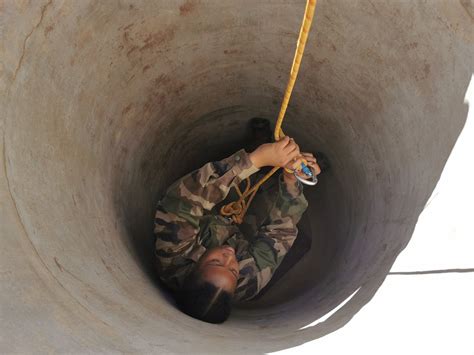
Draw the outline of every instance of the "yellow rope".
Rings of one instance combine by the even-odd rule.
[[[274,137],[276,142],[285,136],[281,128],[292,92],[296,81],[305,47],[307,39],[311,26],[316,6],[317,0],[307,0],[304,17],[301,27],[298,40],[294,58],[292,65],[288,82],[274,131]],[[260,186],[270,178],[280,167],[275,167],[250,189],[250,181],[247,177],[247,183],[245,191],[241,192],[240,188],[236,185],[236,189],[239,196],[239,200],[228,204],[221,208],[221,214],[224,216],[230,216],[235,223],[241,224],[247,210]]]

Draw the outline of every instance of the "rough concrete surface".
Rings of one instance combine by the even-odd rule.
[[[153,207],[163,189],[177,177],[211,159],[223,156],[243,144],[246,121],[253,116],[276,118],[290,68],[305,1],[258,1],[6,1],[0,3],[0,88],[1,92],[0,251],[0,352],[5,353],[59,352],[224,353],[260,353],[284,350],[310,342],[341,328],[374,296],[401,250],[408,244],[418,218],[439,179],[449,155],[464,126],[468,110],[464,98],[473,68],[473,7],[470,1],[319,1],[312,30],[284,127],[305,150],[325,152],[331,163],[331,171],[321,177],[318,188],[306,189],[310,207],[300,229],[314,239],[311,250],[260,299],[235,311],[230,321],[220,326],[205,324],[181,314],[158,286],[150,269]],[[308,327],[351,296],[350,300],[323,322]]]

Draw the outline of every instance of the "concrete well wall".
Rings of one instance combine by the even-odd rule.
[[[48,1],[3,2],[0,6],[2,40],[0,62],[2,165],[0,177],[1,352],[130,352],[265,353],[289,348],[329,334],[347,323],[374,295],[400,251],[407,245],[416,222],[441,173],[448,156],[464,124],[468,108],[462,102],[472,69],[472,8],[467,1],[320,1],[284,127],[308,151],[324,151],[331,163],[331,171],[321,176],[319,187],[306,189],[310,207],[302,222],[302,231],[313,239],[311,250],[260,299],[235,311],[230,320],[221,326],[205,324],[180,313],[157,284],[150,268],[154,206],[161,192],[176,178],[209,160],[225,156],[243,144],[247,119],[257,116],[275,120],[287,81],[305,2],[301,1]],[[326,321],[301,329],[324,315],[353,294],[352,299]]]

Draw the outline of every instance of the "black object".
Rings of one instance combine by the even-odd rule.
[[[267,143],[272,143],[272,132],[270,122],[269,120],[264,118],[254,117],[249,121],[248,128],[249,133],[248,136],[248,141],[246,145],[246,150],[250,152],[254,150],[262,144]]]

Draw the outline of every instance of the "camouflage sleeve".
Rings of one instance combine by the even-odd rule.
[[[237,184],[258,170],[251,162],[249,156],[243,149],[221,161],[207,163],[201,168],[190,173],[177,181],[169,187],[164,196],[159,202],[155,217],[155,227],[154,232],[156,236],[155,251],[158,269],[164,281],[174,273],[177,267],[185,266],[187,260],[183,260],[183,255],[187,255],[192,249],[199,231],[199,222],[205,210],[210,210],[218,203],[225,199],[232,185]]]
[[[239,301],[247,300],[252,298],[260,292],[267,284],[287,253],[292,246],[297,236],[298,231],[296,226],[308,205],[303,193],[303,187],[301,183],[297,181],[290,185],[285,182],[282,175],[280,175],[278,193],[274,200],[267,218],[264,221],[256,237],[249,245],[249,255],[251,258],[247,260],[245,276],[248,280],[243,280],[241,288],[236,290],[236,296]]]

